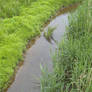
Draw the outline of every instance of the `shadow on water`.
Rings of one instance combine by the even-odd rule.
[[[30,43],[28,46],[29,49],[26,51],[25,56],[24,62],[23,66],[21,66],[17,73],[15,77],[15,81],[12,83],[11,87],[8,88],[7,92],[40,92],[40,79],[39,81],[41,74],[40,64],[42,64],[42,66],[43,66],[47,65],[48,69],[48,71],[52,72],[50,71],[54,70],[52,68],[52,62],[51,62],[52,60],[50,55],[50,51],[54,52],[56,48],[57,47],[55,42],[52,39],[52,44],[51,44],[46,40],[44,36],[44,32],[42,32],[41,36],[35,41],[33,41],[34,45],[31,46],[31,49],[30,47]],[[53,39],[54,39],[59,42],[63,36],[66,29],[66,27],[68,24],[68,12],[72,10],[73,9],[77,8],[77,5],[73,6],[72,6],[62,9],[61,10],[61,11],[57,13],[56,17],[51,18],[54,19],[48,23],[48,26],[47,23],[44,29],[44,31],[47,31],[48,29],[48,27],[53,27],[57,25],[56,29],[53,32]]]

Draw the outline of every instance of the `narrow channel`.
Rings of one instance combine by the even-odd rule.
[[[41,73],[40,64],[44,65],[43,66],[47,65],[49,71],[52,71],[52,65],[51,52],[55,51],[56,45],[56,44],[52,39],[52,43],[50,43],[45,39],[44,35],[44,31],[47,31],[48,27],[53,27],[57,26],[54,32],[53,33],[53,38],[57,41],[59,42],[63,37],[66,29],[66,27],[68,24],[68,15],[69,15],[68,13],[64,13],[64,14],[59,15],[50,22],[44,29],[44,30],[41,35],[40,38],[37,39],[32,47],[27,50],[26,52],[23,66],[21,66],[16,75],[15,80],[12,85],[8,88],[7,92],[40,92],[40,79]]]

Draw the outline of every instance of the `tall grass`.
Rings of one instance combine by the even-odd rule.
[[[53,63],[54,72],[51,74],[45,73],[47,77],[48,74],[48,78],[45,78],[43,75],[41,82],[42,82],[41,87],[42,92],[92,92],[92,31],[91,33],[92,27],[92,11],[91,7],[92,5],[92,1],[90,0],[85,0],[82,5],[77,9],[75,13],[71,14],[71,16],[69,18],[69,25],[67,33],[66,31],[66,36],[64,40],[58,45],[58,49],[53,57]]]

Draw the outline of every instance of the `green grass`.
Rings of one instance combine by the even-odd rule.
[[[51,74],[46,71],[45,70],[41,80],[41,88],[42,92],[91,92],[92,90],[92,31],[91,33],[92,27],[92,12],[91,5],[92,7],[92,2],[91,0],[87,0],[82,3],[82,5],[74,12],[76,13],[71,14],[69,18],[69,25],[67,33],[66,31],[66,36],[64,40],[59,43],[58,48],[58,49],[53,57],[53,63],[54,72],[52,73]]]
[[[0,25],[0,92],[3,92],[3,89],[7,88],[8,83],[13,75],[14,73],[14,71],[19,62],[19,61],[23,60],[23,51],[25,51],[28,41],[32,39],[38,35],[40,35],[40,31],[44,24],[49,20],[51,16],[55,14],[57,10],[59,10],[60,7],[65,6],[66,6],[75,2],[76,1],[70,0],[73,2],[68,2],[68,0],[39,0],[36,2],[31,3],[31,5],[24,7],[24,5],[21,9],[20,16],[13,16],[12,18],[7,18],[3,20],[1,20]],[[5,12],[6,14],[1,16],[7,17],[8,16],[6,12]],[[16,12],[16,8],[14,8],[15,10]],[[4,8],[7,9],[9,8]],[[16,3],[15,5],[17,5]],[[2,13],[4,13],[3,11]],[[14,14],[16,15],[16,13]],[[12,4],[12,1],[11,2]]]
[[[27,6],[31,5],[32,2],[37,0],[6,0],[8,1],[4,0],[0,0],[0,18],[9,18],[15,16],[19,16],[22,8],[24,7],[28,7]]]

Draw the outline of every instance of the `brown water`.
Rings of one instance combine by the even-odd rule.
[[[57,47],[55,42],[52,39],[52,44],[47,41],[43,35],[44,35],[44,32],[42,32],[41,37],[37,39],[35,43],[32,47],[28,49],[25,55],[24,63],[22,67],[19,68],[21,69],[19,69],[17,74],[16,75],[15,80],[11,86],[8,90],[7,92],[40,92],[40,77],[41,75],[40,64],[44,65],[43,66],[47,65],[49,71],[52,71],[52,61],[51,63],[52,59],[51,61],[50,51],[54,52],[55,48]],[[44,29],[46,32],[48,28],[48,27],[52,27],[57,26],[56,30],[53,32],[53,36],[55,40],[59,42],[62,39],[66,29],[66,25],[68,25],[68,13],[64,13],[66,14],[62,14],[58,16],[50,22],[51,23],[47,25]]]

